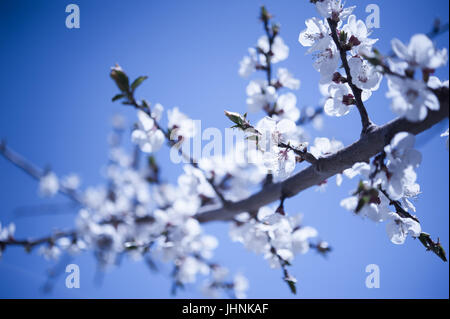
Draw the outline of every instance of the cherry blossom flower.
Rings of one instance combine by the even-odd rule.
[[[267,81],[261,80],[254,80],[249,83],[246,90],[248,96],[247,100],[247,104],[250,112],[257,112],[275,102],[277,97],[276,89],[272,86],[267,85]]]
[[[314,228],[310,226],[303,226],[305,227],[301,227],[293,232],[291,236],[292,240],[292,250],[294,254],[304,254],[308,252],[310,248],[310,246],[309,239],[314,238],[318,236],[318,231]]]
[[[167,111],[168,115],[168,127],[171,132],[171,139],[175,140],[179,140],[180,137],[185,138],[190,138],[196,135],[196,131],[195,126],[193,120],[188,117],[184,113],[180,112],[178,107],[174,107],[173,109]]]
[[[300,80],[294,78],[292,74],[285,68],[279,68],[277,71],[277,75],[278,81],[282,86],[290,89],[295,90],[299,89],[300,85]]]
[[[39,191],[42,196],[49,197],[56,195],[59,190],[60,185],[58,177],[53,172],[49,172],[42,177],[41,177],[39,185]]]
[[[206,180],[205,175],[199,169],[195,168],[190,165],[186,165],[182,168],[184,169],[184,173],[178,177],[178,183],[182,192],[188,195],[194,195],[201,194],[208,197],[215,197],[214,191],[210,185]]]
[[[246,291],[248,290],[249,286],[249,282],[247,278],[241,274],[236,274],[233,281],[234,294],[238,299],[242,299],[246,298]]]
[[[76,190],[80,185],[81,181],[79,176],[75,174],[69,174],[71,175],[64,176],[61,180],[61,185],[66,188],[72,190]]]
[[[56,244],[63,250],[68,252],[69,254],[74,255],[78,254],[82,251],[86,249],[87,247],[86,243],[82,240],[78,239],[79,240],[74,240],[66,237],[62,237],[56,241]]]
[[[330,18],[336,21],[342,20],[349,16],[354,10],[355,6],[345,8],[341,0],[319,0],[315,2],[315,4],[317,10],[320,15],[325,18]]]
[[[316,157],[317,158],[322,157],[336,153],[336,152],[344,147],[343,143],[334,139],[330,140],[328,138],[324,137],[317,137],[319,138],[315,138],[314,143],[315,144],[310,147],[310,153]]]
[[[152,108],[151,111],[151,117],[156,121],[160,121],[163,115],[164,109],[164,108],[160,103],[156,103]]]
[[[449,88],[449,80],[447,80],[443,82],[437,77],[435,76],[430,76],[427,83],[428,87],[432,88],[433,89],[438,89],[444,87]]]
[[[377,39],[373,39],[369,38],[370,33],[367,29],[365,23],[361,20],[357,20],[355,15],[349,15],[347,23],[342,28],[342,32],[345,32],[347,35],[348,42],[351,46],[353,55],[362,52],[362,50],[369,51],[371,50],[373,45],[379,40]]]
[[[420,188],[416,181],[417,176],[414,170],[419,166],[422,157],[420,152],[414,149],[415,138],[414,135],[404,132],[400,132],[395,135],[390,144],[386,146],[384,150],[386,154],[387,162],[386,166],[388,173],[384,172],[377,175],[381,180],[382,187],[388,192],[391,199],[398,200],[404,197],[411,197],[416,196],[419,192]]]
[[[49,245],[47,246],[41,246],[38,251],[38,254],[43,256],[46,260],[57,260],[61,254],[62,253],[60,248],[55,245]]]
[[[433,110],[439,110],[440,104],[435,94],[427,88],[426,84],[421,81],[417,81],[413,79],[405,78],[405,79],[394,76],[388,76],[388,84],[389,90],[386,94],[387,97],[392,99],[391,107],[393,111],[400,116],[405,116],[408,120],[416,122],[424,120],[428,113],[428,109]]]
[[[343,176],[345,176],[350,179],[352,179],[357,176],[360,175],[364,177],[366,179],[368,179],[372,169],[370,165],[368,163],[362,162],[357,162],[350,168],[346,169],[341,173],[343,174],[337,174],[336,177],[337,181],[336,182],[338,187],[342,184],[343,180]]]
[[[420,224],[416,221],[410,218],[404,218],[400,217],[397,213],[390,213],[390,218],[391,218],[390,222],[386,224],[386,230],[390,239],[392,243],[399,245],[404,243],[408,235],[411,235],[413,237],[419,237],[421,233],[421,228]]]
[[[389,201],[383,194],[379,194],[379,203],[369,203],[361,207],[357,214],[363,218],[368,218],[374,222],[379,223],[387,220],[390,218]],[[359,200],[358,196],[352,196],[342,200],[339,205],[347,210],[355,212],[357,208]],[[365,185],[368,185],[368,182],[365,182]]]
[[[320,83],[324,84],[331,82],[333,75],[338,67],[340,62],[340,57],[336,46],[333,41],[327,48],[315,54],[315,60],[313,65],[315,69],[319,72],[321,76]]]
[[[394,39],[391,41],[392,49],[399,58],[407,62],[411,68],[419,67],[425,69],[433,70],[446,64],[448,59],[447,49],[437,50],[431,40],[425,34],[417,34],[412,36],[408,45],[409,46],[404,45],[400,40]]]
[[[275,117],[277,118],[284,119],[288,119],[294,122],[298,120],[300,116],[300,112],[298,108],[296,106],[297,99],[295,95],[294,94],[289,92],[290,93],[283,94],[278,97],[276,104],[275,110],[276,114]]]
[[[381,73],[379,72],[365,60],[364,60],[359,57],[353,57],[348,60],[348,63],[350,68],[350,72],[354,84],[361,89],[364,90],[376,91],[379,87],[382,79]]]
[[[258,64],[258,59],[257,55],[256,50],[255,48],[250,48],[248,49],[249,55],[244,57],[240,62],[239,72],[238,72],[240,76],[245,78],[249,76],[255,71]]]
[[[197,273],[205,274],[203,275],[208,274],[209,270],[208,266],[204,263],[193,257],[188,256],[180,262],[179,269],[177,273],[177,280],[183,284],[187,283],[191,283],[195,282]]]
[[[329,47],[332,40],[330,35],[330,31],[327,23],[315,17],[312,18],[305,21],[307,29],[303,30],[299,35],[299,41],[302,45],[306,47],[310,47],[307,51],[307,53],[311,53],[315,51],[320,51],[324,50]]]
[[[309,251],[311,238],[317,237],[318,233],[316,229],[308,226],[300,226],[301,215],[290,217],[281,215],[272,208],[265,206],[259,209],[257,216],[257,220],[253,219],[248,220],[248,216],[242,216],[244,219],[243,224],[231,225],[230,236],[232,240],[240,242],[248,249],[258,254],[262,254],[269,264],[271,268],[279,268],[281,265],[280,257],[284,262],[291,262],[294,258],[295,254],[303,254]]]
[[[152,153],[158,151],[161,147],[164,142],[165,137],[162,131],[157,128],[152,118],[148,114],[143,111],[139,110],[138,113],[138,120],[139,118],[138,126],[132,133],[132,141],[137,144],[138,144],[142,152],[148,153]]]
[[[14,237],[14,235],[16,227],[14,223],[11,223],[7,226],[2,226],[1,221],[0,224],[0,241],[4,241],[9,240],[9,239]],[[2,249],[0,249],[0,258],[2,254]]]
[[[276,36],[273,41],[273,43],[271,49],[272,54],[271,57],[270,62],[274,64],[282,61],[288,58],[289,52],[289,47],[285,44],[283,40],[280,36]],[[266,35],[259,37],[257,44],[258,48],[261,49],[264,53],[269,54],[269,43],[268,39]]]
[[[258,143],[258,147],[264,152],[263,157],[264,162],[269,171],[273,173],[276,178],[284,179],[290,175],[295,168],[295,154],[287,148],[280,147],[280,143],[288,144],[292,142],[294,144],[297,142],[293,139],[298,131],[295,124],[292,120],[284,119],[278,122],[272,118],[266,117],[257,123],[256,129],[260,134]]]
[[[350,110],[350,108],[355,102],[354,98],[348,85],[346,84],[339,84],[331,83],[328,88],[330,98],[327,99],[324,106],[324,110],[327,115],[339,117],[348,114]]]

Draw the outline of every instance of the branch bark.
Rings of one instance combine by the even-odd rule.
[[[410,122],[403,118],[398,118],[382,126],[376,127],[367,134],[363,134],[358,141],[332,155],[318,159],[317,165],[312,165],[282,182],[273,184],[266,185],[263,189],[246,199],[236,202],[230,203],[225,207],[215,208],[203,211],[196,215],[196,219],[202,223],[213,221],[224,221],[231,220],[238,214],[242,212],[251,212],[256,211],[261,207],[267,205],[280,199],[282,195],[287,197],[291,197],[311,187],[319,184],[325,180],[337,174],[359,162],[368,161],[369,159],[382,151],[385,145],[387,145],[395,134],[402,131],[406,131],[416,135],[428,129],[449,116],[449,89],[445,87],[437,90],[433,90],[440,102],[440,111],[429,111],[427,118],[421,122]]]

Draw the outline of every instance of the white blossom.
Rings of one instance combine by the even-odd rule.
[[[315,4],[317,10],[320,15],[325,18],[330,18],[336,21],[345,19],[347,17],[354,11],[355,6],[344,8],[344,5],[341,0],[319,0],[315,2]]]
[[[352,47],[352,53],[355,54],[371,50],[373,45],[379,40],[377,39],[373,39],[369,38],[370,33],[367,29],[365,23],[361,20],[357,20],[355,15],[350,15],[346,24],[342,27],[342,31],[347,33],[347,40]]]
[[[260,208],[257,215],[257,219],[244,219],[243,224],[231,224],[230,236],[233,241],[239,241],[248,249],[258,254],[262,254],[272,268],[279,268],[281,265],[280,257],[283,261],[289,262],[294,259],[295,254],[304,254],[310,249],[310,238],[317,237],[317,230],[308,226],[300,226],[301,215],[290,217],[281,215],[275,212],[273,208],[265,206]]]
[[[420,188],[416,181],[417,176],[414,169],[418,167],[422,158],[421,153],[413,148],[414,146],[415,139],[414,135],[404,132],[400,132],[395,135],[390,144],[386,146],[384,150],[387,158],[387,162],[386,166],[389,173],[384,172],[377,175],[381,180],[382,187],[388,192],[391,199],[398,200],[405,196],[410,197],[415,196],[419,193]]]
[[[182,283],[190,283],[195,282],[197,273],[207,274],[209,270],[206,264],[205,264],[193,257],[189,256],[180,262],[179,269],[177,275],[177,279]]]
[[[178,107],[174,107],[174,108],[167,111],[168,115],[168,127],[171,132],[171,140],[178,140],[178,137],[189,138],[193,137],[196,133],[195,125],[193,120],[180,111]]]
[[[267,107],[276,101],[277,95],[275,87],[267,85],[267,81],[261,80],[254,80],[249,83],[246,90],[248,97],[246,101],[250,112],[257,112]]]
[[[277,178],[283,179],[289,176],[295,168],[295,154],[288,149],[280,146],[281,143],[288,144],[292,142],[293,145],[297,144],[294,138],[296,134],[297,130],[295,123],[292,120],[284,119],[278,122],[272,118],[266,117],[256,124],[256,128],[261,135],[259,136],[258,147],[264,152],[263,156],[264,162],[269,171]]]
[[[348,60],[348,62],[353,83],[358,87],[363,90],[367,90],[374,91],[378,90],[382,79],[381,73],[377,71],[375,67],[371,66],[369,62],[358,57],[353,57]]]
[[[38,251],[38,254],[43,256],[46,260],[57,260],[61,254],[61,252],[60,248],[55,245],[48,245],[46,246],[41,246]]]
[[[138,110],[138,120],[139,118],[138,126],[132,133],[132,142],[138,144],[142,152],[148,153],[152,153],[158,151],[161,147],[164,142],[165,137],[162,131],[156,127],[154,120],[146,113],[144,111]]]
[[[238,72],[240,76],[245,78],[249,76],[255,71],[258,64],[258,59],[257,55],[256,50],[255,48],[250,48],[248,49],[249,55],[244,57],[240,62],[239,72]]]
[[[300,85],[300,80],[294,78],[292,74],[285,68],[279,68],[277,71],[277,77],[279,82],[282,86],[290,89],[295,90],[299,89]]]
[[[80,185],[81,181],[79,176],[75,174],[72,174],[62,177],[61,181],[61,185],[66,188],[72,190],[76,190]]]
[[[41,177],[39,185],[39,191],[42,196],[49,197],[56,195],[59,190],[59,180],[57,176],[52,172],[48,172],[42,177]]]
[[[394,39],[391,41],[392,49],[399,58],[407,62],[411,68],[419,67],[423,69],[428,69],[433,70],[446,64],[448,59],[447,49],[437,50],[431,40],[425,34],[417,34],[412,36],[408,45],[409,46],[404,45],[400,40]]]
[[[295,122],[299,119],[300,115],[300,110],[296,107],[297,99],[293,93],[289,92],[279,96],[276,102],[275,113],[276,111],[276,118],[284,119],[288,119]]]
[[[156,121],[160,121],[163,115],[164,109],[164,108],[160,103],[156,103],[152,108],[151,111],[151,117]]]
[[[329,27],[327,22],[314,17],[305,21],[307,28],[300,33],[298,39],[301,44],[306,47],[311,47],[306,51],[309,53],[316,51],[320,51],[324,50],[329,47],[332,40],[330,33]]]
[[[435,94],[427,88],[426,84],[421,81],[417,81],[413,79],[405,78],[405,79],[394,76],[388,76],[388,84],[389,90],[386,94],[387,97],[392,99],[391,107],[394,112],[400,116],[405,116],[408,120],[416,122],[424,120],[428,113],[428,109],[433,110],[439,110],[440,106],[439,102]]]
[[[5,226],[2,227],[1,221],[0,223],[0,241],[6,241],[14,237],[14,235],[16,227],[14,223],[7,224],[9,225],[7,226]],[[1,255],[1,248],[0,250],[0,257]]]
[[[324,137],[317,137],[319,138],[315,138],[314,143],[315,144],[310,147],[310,153],[316,157],[317,158],[322,157],[336,153],[336,152],[344,147],[343,143],[339,141],[334,139],[330,140],[328,138]]]
[[[315,54],[315,60],[313,65],[316,70],[320,72],[321,77],[320,82],[322,84],[331,82],[333,75],[338,67],[340,62],[340,57],[336,46],[333,41],[327,48]]]
[[[324,106],[324,110],[327,115],[339,117],[348,114],[350,110],[350,108],[354,103],[354,98],[348,85],[346,84],[341,84],[331,83],[328,88],[330,97],[326,101]]]
[[[273,43],[271,49],[272,54],[273,54],[270,59],[270,62],[274,64],[284,60],[288,58],[289,52],[289,47],[285,44],[283,40],[280,36],[276,36],[273,41]],[[259,38],[257,44],[258,48],[261,49],[264,53],[268,54],[269,52],[269,44],[268,37],[265,35]]]
[[[390,239],[392,243],[397,244],[403,244],[405,241],[407,236],[410,235],[413,237],[419,237],[421,233],[421,228],[420,224],[416,221],[410,218],[404,218],[400,217],[397,213],[390,213],[390,218],[391,218],[390,222],[386,224],[386,230]]]
[[[237,299],[242,299],[246,298],[246,291],[248,290],[249,286],[249,282],[246,277],[240,274],[236,274],[234,278],[233,283],[234,293]]]

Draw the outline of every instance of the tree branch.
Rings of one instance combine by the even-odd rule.
[[[7,146],[5,141],[0,141],[0,155],[1,155],[10,162],[25,172],[33,178],[39,181],[41,178],[45,176],[45,171],[33,164],[17,153],[12,150]],[[60,185],[58,191],[61,194],[69,198],[75,202],[79,204],[83,204],[81,195],[74,190]]]
[[[225,208],[215,208],[203,211],[196,215],[196,219],[202,223],[211,221],[230,220],[236,215],[242,212],[247,212],[256,211],[262,206],[267,205],[280,199],[283,193],[286,197],[291,197],[311,187],[319,184],[325,180],[346,169],[351,167],[358,162],[368,161],[369,159],[382,151],[385,145],[389,144],[393,136],[398,132],[405,131],[416,135],[428,129],[449,116],[449,89],[444,87],[437,90],[433,90],[440,102],[440,111],[429,111],[427,118],[421,122],[411,122],[403,118],[398,118],[382,126],[377,127],[361,137],[358,141],[332,155],[318,159],[317,165],[312,165],[282,182],[266,185],[263,189],[251,196],[243,200],[231,203]]]

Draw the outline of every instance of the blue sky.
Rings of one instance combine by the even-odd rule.
[[[307,0],[259,1],[118,1],[114,0],[76,1],[81,10],[81,28],[69,30],[65,26],[67,1],[19,1],[5,0],[0,2],[1,64],[0,92],[2,97],[0,112],[0,137],[7,139],[9,145],[40,166],[50,165],[58,175],[79,172],[84,186],[102,183],[101,169],[106,163],[108,150],[107,141],[111,117],[118,112],[126,116],[131,124],[135,119],[135,112],[109,100],[117,92],[108,75],[111,66],[118,62],[131,76],[148,75],[149,79],[137,90],[138,97],[163,104],[167,108],[178,106],[193,119],[202,119],[202,127],[230,127],[229,121],[223,116],[224,108],[245,113],[245,88],[248,82],[237,75],[239,61],[263,32],[257,17],[260,4],[265,4],[281,24],[281,35],[290,48],[290,58],[277,65],[288,68],[303,83],[297,94],[299,106],[315,105],[320,97],[317,85],[319,76],[312,66],[312,58],[297,41],[306,19],[317,14]],[[304,222],[317,228],[322,239],[329,241],[334,250],[326,259],[313,252],[297,257],[291,271],[298,279],[298,295],[291,295],[278,270],[271,270],[263,259],[228,239],[228,225],[219,223],[207,225],[205,230],[221,239],[214,259],[233,270],[243,272],[250,280],[249,298],[449,298],[449,265],[423,249],[419,242],[409,238],[403,246],[392,245],[386,235],[384,227],[354,216],[338,205],[357,184],[347,179],[339,189],[331,179],[326,194],[310,189],[287,202],[288,213],[304,213]],[[170,265],[161,265],[160,273],[151,273],[144,263],[125,259],[120,266],[107,271],[100,285],[95,280],[95,258],[88,252],[74,259],[81,269],[81,289],[66,289],[63,276],[56,280],[54,290],[44,295],[41,289],[51,264],[35,253],[28,255],[20,247],[7,250],[0,263],[0,298],[48,298],[170,298]],[[76,211],[65,205],[66,199],[60,196],[50,201],[37,197],[37,183],[0,157],[0,221],[17,223],[17,237],[41,236],[58,227],[71,227]],[[441,238],[445,250],[449,250],[448,153],[439,134],[449,126],[447,121],[419,136],[416,144],[425,157],[418,171],[422,194],[416,203],[423,230]],[[449,3],[445,0],[427,1],[347,1],[348,5],[358,4],[355,14],[364,21],[366,4],[375,3],[380,6],[381,26],[372,36],[380,39],[376,48],[388,53],[391,37],[397,37],[405,42],[415,33],[428,32],[435,18],[448,22]],[[359,137],[359,115],[354,111],[344,118],[326,118],[323,130],[319,132],[309,127],[310,135],[333,137],[348,145]],[[384,95],[387,87],[384,83],[367,104],[368,112],[378,125],[394,118]],[[66,206],[58,215],[18,217],[17,210],[47,203]],[[367,289],[365,267],[372,262],[380,266],[381,284],[380,289]],[[174,181],[181,168],[170,163],[167,154],[159,154],[165,180]],[[202,297],[194,287],[189,287],[176,296],[195,298]],[[435,39],[438,47],[448,47],[448,33]],[[439,78],[448,79],[448,67],[438,71]]]

